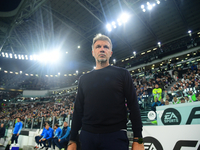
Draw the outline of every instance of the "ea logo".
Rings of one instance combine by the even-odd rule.
[[[166,125],[179,125],[181,122],[181,115],[180,114],[176,109],[172,108],[169,108],[165,110],[162,115],[161,119],[163,124]]]
[[[148,116],[149,120],[154,120],[156,117],[156,113],[153,111],[149,111]]]
[[[156,139],[152,137],[146,137],[143,139],[144,145],[145,150],[163,150],[163,148],[160,142]]]

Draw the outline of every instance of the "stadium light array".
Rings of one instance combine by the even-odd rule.
[[[149,11],[153,9],[154,6],[155,8],[155,6],[160,4],[160,0],[155,0],[155,2],[150,2],[152,3],[148,2],[145,4],[141,5],[141,8],[143,12],[146,12],[148,9]]]
[[[53,51],[51,52],[45,52],[39,55],[26,55],[16,54],[1,52],[1,56],[4,57],[13,59],[12,58],[23,60],[36,60],[42,62],[55,62],[59,60],[60,56],[60,55],[59,51]]]
[[[113,30],[112,29],[118,28],[117,27],[122,25],[122,24],[127,22],[130,17],[130,15],[126,13],[122,13],[117,20],[118,21],[112,21],[112,22],[107,24],[106,27],[109,32]]]

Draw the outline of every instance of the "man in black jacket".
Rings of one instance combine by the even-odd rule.
[[[126,127],[127,121],[127,111],[125,98],[127,101],[127,106],[130,111],[130,119],[132,123],[132,127],[134,134],[134,138],[132,146],[132,150],[144,150],[142,135],[142,125],[139,107],[136,93],[130,73],[126,69],[113,66],[109,65],[109,60],[112,55],[112,45],[111,41],[107,36],[103,35],[98,35],[93,39],[92,50],[92,54],[96,61],[96,68],[90,72],[80,77],[77,96],[74,109],[70,141],[68,145],[68,150],[76,150],[76,140],[78,135],[78,131],[81,129],[80,139],[81,145],[82,150],[129,150],[129,141],[127,137]]]
[[[2,122],[0,129],[0,138],[3,138],[5,135],[5,128],[3,123]]]

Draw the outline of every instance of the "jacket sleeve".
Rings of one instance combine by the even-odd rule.
[[[24,124],[20,123],[18,134],[20,134],[20,133],[22,129],[23,125]]]
[[[46,140],[47,140],[53,137],[53,130],[52,128],[49,134],[47,138],[46,136]]]
[[[71,133],[70,140],[75,141],[76,141],[77,135],[78,135],[78,131],[79,131],[82,125],[82,120],[84,109],[83,107],[84,103],[84,96],[82,86],[82,81],[81,79],[83,78],[80,78],[78,88],[78,90],[75,103],[74,108],[73,118],[72,120]]]
[[[44,136],[45,131],[44,127],[42,132],[41,135],[42,136]]]
[[[65,135],[59,139],[61,139],[61,140],[65,138],[67,138],[70,133],[71,129],[69,126],[68,128]]]
[[[139,106],[136,93],[130,73],[126,70],[125,69],[124,84],[124,93],[127,100],[127,107],[129,108],[130,112],[130,113],[129,117],[132,123],[132,128],[134,135],[134,137],[142,137],[142,124],[141,117],[140,113]]]

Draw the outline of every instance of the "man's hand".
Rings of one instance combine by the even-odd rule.
[[[41,140],[38,141],[41,142]]]
[[[76,143],[72,143],[72,144],[68,146],[67,150],[76,150],[77,148],[77,147]]]
[[[19,133],[16,135],[19,136]]]
[[[45,141],[47,139],[42,139],[42,141]]]
[[[59,143],[61,140],[62,139],[58,139]]]
[[[132,149],[130,150],[144,150],[144,145],[142,144],[137,143],[139,142],[133,142],[132,147]],[[71,150],[71,149],[70,148],[70,150]]]

